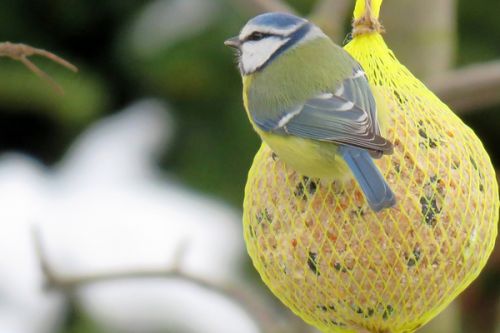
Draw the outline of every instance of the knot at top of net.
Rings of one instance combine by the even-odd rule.
[[[353,27],[352,33],[353,37],[366,34],[375,33],[382,33],[386,31],[378,19],[382,2],[382,0],[357,0],[354,12]]]

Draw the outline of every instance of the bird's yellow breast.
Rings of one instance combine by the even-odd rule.
[[[338,147],[335,143],[324,142],[287,135],[280,135],[261,130],[255,123],[250,114],[248,106],[248,89],[252,80],[252,75],[243,76],[243,99],[245,110],[254,129],[265,143],[269,146],[278,157],[291,167],[300,173],[312,177],[319,177],[325,179],[339,179],[349,175],[348,167],[340,155],[337,154]]]

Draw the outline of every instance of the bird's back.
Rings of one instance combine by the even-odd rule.
[[[262,115],[271,116],[287,107],[292,107],[303,103],[307,100],[321,93],[333,90],[346,77],[352,74],[351,69],[355,62],[345,51],[336,45],[329,39],[325,37],[312,40],[299,45],[278,57],[262,70],[244,77],[243,81],[245,94],[247,98],[247,111],[251,114],[258,117]]]
[[[264,141],[282,158],[300,172],[314,176],[329,178],[342,177],[349,174],[347,166],[337,154],[337,145],[328,142],[324,142],[293,136],[284,136],[264,131],[256,125],[253,118],[261,116],[266,117],[278,116],[281,111],[285,108],[303,104],[307,100],[321,93],[334,90],[344,77],[351,75],[351,68],[355,63],[351,57],[327,38],[319,38],[298,46],[277,58],[263,70],[243,77],[245,108],[255,129]]]

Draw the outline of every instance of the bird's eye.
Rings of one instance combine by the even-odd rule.
[[[256,41],[261,40],[266,37],[270,35],[266,34],[265,34],[261,32],[256,32],[258,31],[254,32],[250,35],[248,36],[246,40],[251,41]]]

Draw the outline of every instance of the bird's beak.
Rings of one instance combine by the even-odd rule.
[[[240,49],[242,43],[241,42],[238,36],[227,39],[224,43],[224,45],[228,46],[233,48]]]

